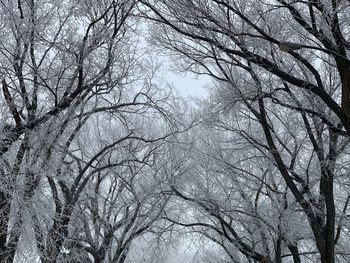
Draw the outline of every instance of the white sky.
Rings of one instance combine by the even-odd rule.
[[[179,92],[182,97],[194,97],[201,98],[206,97],[208,93],[205,88],[211,81],[211,77],[203,75],[198,76],[191,72],[185,73],[179,73],[174,70],[176,62],[172,57],[169,52],[162,51],[162,52],[156,49],[152,50],[152,44],[148,43],[146,39],[147,37],[147,25],[140,27],[145,30],[139,32],[139,43],[138,43],[140,50],[151,56],[157,57],[156,62],[160,63],[160,67],[161,75],[165,78],[165,82],[173,85]],[[145,50],[142,49],[145,48]]]
[[[197,75],[191,72],[184,73],[174,70],[175,66],[170,57],[168,56],[161,56],[162,61],[161,64],[161,68],[165,82],[170,84],[179,91],[179,95],[185,98],[189,98],[191,101],[191,98],[204,98],[208,96],[207,88],[212,80],[209,76],[205,75]]]
[[[173,84],[175,88],[179,91],[180,95],[184,97],[206,97],[208,94],[206,88],[210,82],[211,81],[209,77],[205,76],[197,76],[192,73],[179,73],[168,71],[165,73],[166,81],[167,83]]]

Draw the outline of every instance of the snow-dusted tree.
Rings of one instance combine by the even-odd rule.
[[[149,192],[131,188],[127,193],[128,186],[140,187],[140,181],[134,186],[132,173],[151,173],[151,168],[145,169],[152,160],[152,155],[162,140],[173,132],[167,114],[169,94],[154,86],[154,63],[138,50],[137,20],[133,15],[137,1],[112,0],[102,1],[60,1],[20,0],[0,2],[1,19],[0,69],[2,80],[0,149],[0,262],[32,261],[37,257],[43,262],[53,262],[70,260],[70,246],[80,249],[86,245],[98,250],[102,236],[118,224],[115,220],[120,220],[118,231],[128,230],[126,237],[128,242],[156,219],[158,212],[147,213],[152,205],[160,207],[164,204]],[[80,236],[74,236],[84,223],[97,233],[92,242],[80,243]],[[101,248],[119,257],[117,249],[127,250],[128,243],[123,241],[119,247],[119,240],[113,234],[113,241],[108,241],[111,247]],[[98,211],[92,211],[91,203],[93,198],[97,199]],[[110,218],[97,219],[95,226],[93,216],[103,216],[110,213]],[[126,164],[136,170],[123,170]],[[144,163],[145,168],[137,168],[139,163]],[[104,204],[108,206],[109,211],[103,211]],[[82,255],[85,263],[89,255]],[[119,202],[115,207],[110,205],[114,202]],[[113,189],[117,191],[108,196]],[[140,218],[145,218],[140,225]]]
[[[64,141],[61,149],[59,143],[57,151],[51,161],[52,168],[41,182],[42,184],[37,190],[37,199],[33,199],[33,215],[34,233],[37,241],[38,249],[42,262],[55,262],[69,256],[70,260],[78,260],[81,255],[86,256],[88,252],[95,262],[123,262],[127,255],[128,247],[135,238],[147,231],[158,218],[165,204],[160,190],[155,187],[157,181],[154,177],[151,168],[154,161],[154,154],[161,146],[162,139],[170,135],[171,131],[163,127],[163,136],[159,131],[161,116],[153,112],[153,108],[137,105],[129,106],[118,112],[95,115],[95,120],[85,124],[78,133]],[[44,191],[50,194],[44,199]]]
[[[161,143],[146,143],[137,141],[136,143],[121,144],[115,149],[107,154],[98,163],[97,167],[89,173],[96,174],[82,194],[72,217],[72,229],[68,235],[65,247],[69,249],[73,258],[78,256],[77,252],[89,253],[95,262],[116,262],[121,263],[126,260],[133,241],[150,230],[163,212],[166,204],[166,199],[160,187],[158,175],[153,171],[154,157],[161,148]],[[113,156],[119,160],[113,162]]]
[[[350,132],[350,81],[348,53],[350,49],[348,20],[350,7],[349,1],[262,1],[208,0],[152,1],[142,0],[143,5],[150,10],[144,16],[156,22],[151,40],[168,49],[178,56],[179,65],[182,69],[213,76],[219,83],[212,109],[205,112],[205,116],[212,114],[216,120],[225,111],[237,116],[234,123],[227,122],[224,126],[225,133],[232,132],[247,140],[257,152],[237,167],[244,170],[237,174],[250,172],[255,179],[253,189],[244,181],[246,197],[238,193],[247,210],[251,204],[254,212],[253,196],[258,196],[258,204],[278,210],[268,217],[278,219],[284,209],[283,195],[289,211],[298,212],[294,220],[304,223],[307,228],[296,244],[297,251],[287,253],[279,250],[281,241],[286,248],[290,244],[286,237],[299,229],[291,228],[292,233],[284,234],[279,240],[278,227],[274,226],[274,238],[268,237],[268,242],[251,250],[254,236],[260,244],[264,238],[262,233],[268,223],[261,227],[256,222],[252,225],[257,229],[248,239],[250,247],[245,247],[246,234],[252,229],[238,224],[228,224],[230,219],[220,221],[225,214],[215,201],[213,207],[209,198],[203,201],[210,218],[214,217],[222,235],[234,240],[235,247],[249,258],[260,262],[281,261],[284,257],[293,258],[297,262],[313,256],[322,262],[348,261],[343,251],[347,244],[347,211],[349,200],[348,180],[346,176],[348,159],[348,139]],[[263,171],[257,171],[261,163],[253,163],[259,156],[273,168],[268,169],[269,177]],[[192,202],[202,202],[197,195],[191,197],[179,190],[178,195]],[[214,170],[216,176],[222,176],[226,173],[240,177],[229,170],[231,159],[227,168],[219,172]],[[208,193],[227,191],[224,187],[214,190],[210,184]],[[277,185],[269,190],[273,183],[266,179],[272,177]],[[237,154],[250,153],[244,147]],[[207,166],[200,173],[211,171]],[[230,138],[233,149],[236,142]],[[229,183],[226,178],[218,181]],[[237,233],[237,226],[242,233]],[[261,183],[263,188],[256,187]]]

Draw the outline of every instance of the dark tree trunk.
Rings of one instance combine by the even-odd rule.
[[[298,248],[297,245],[288,245],[288,249],[289,249],[291,253],[293,258],[293,262],[296,263],[301,263],[301,261]]]

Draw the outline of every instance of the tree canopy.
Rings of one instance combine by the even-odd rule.
[[[0,34],[1,78],[0,118],[0,262],[164,262],[170,247],[196,240],[198,252],[194,255],[193,262],[296,262],[348,262],[350,241],[348,208],[350,200],[349,179],[350,93],[350,2],[346,0],[275,0],[271,1],[209,0],[134,0],[76,1],[10,0],[1,2]],[[209,76],[212,81],[206,98],[190,103],[179,96],[161,76],[158,54],[171,57],[179,71]],[[150,253],[140,253],[147,247]]]

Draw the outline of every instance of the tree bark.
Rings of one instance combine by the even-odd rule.
[[[342,107],[345,113],[350,120],[350,67],[345,63],[338,63],[338,67],[340,74],[342,85]]]

